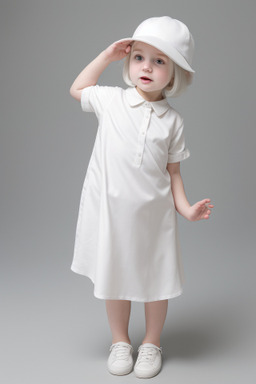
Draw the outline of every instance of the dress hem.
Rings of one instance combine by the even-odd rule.
[[[163,295],[157,298],[153,298],[143,299],[137,297],[125,296],[114,296],[116,297],[102,295],[97,293],[94,287],[94,296],[99,299],[108,300],[126,300],[138,302],[150,302],[163,300],[175,298],[179,296],[183,293],[183,289],[182,288],[178,291],[176,293]],[[94,280],[88,273],[86,274],[82,272],[77,268],[73,265],[72,264],[71,269],[71,270],[76,273],[89,278],[94,285],[95,288],[95,285]]]

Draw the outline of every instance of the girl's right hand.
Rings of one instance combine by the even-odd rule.
[[[131,49],[131,45],[132,40],[126,40],[124,41],[117,41],[113,43],[107,48],[106,47],[105,54],[107,55],[109,62],[121,60],[128,55]]]
[[[72,85],[70,89],[70,93],[74,98],[80,102],[81,100],[82,89],[93,85],[97,84],[99,77],[105,69],[111,62],[115,61],[120,60],[127,56],[131,50],[131,44],[132,40],[120,40],[111,44],[107,49],[103,51],[91,62],[85,67],[77,77]]]

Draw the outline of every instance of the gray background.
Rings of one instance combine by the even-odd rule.
[[[255,383],[255,239],[255,172],[254,164],[255,128],[255,21],[256,4],[253,0],[135,1],[2,0],[0,9],[1,63],[1,138],[0,142],[1,192],[1,360],[0,383],[68,383],[77,384],[91,381],[105,383],[138,381],[133,374],[123,377],[111,376],[105,368],[111,341],[104,301],[93,297],[93,286],[88,278],[73,273],[70,269],[81,189],[97,130],[96,118],[92,115],[83,113],[78,102],[69,95],[69,88],[78,74],[98,53],[115,40],[131,35],[139,23],[147,17],[169,15],[185,22],[192,31],[196,44],[193,67],[196,71],[194,83],[186,94],[172,102],[184,117],[186,141],[192,157],[182,163],[182,174],[189,201],[193,203],[205,197],[211,197],[215,207],[209,221],[191,223],[180,217],[180,233],[186,281],[183,296],[169,301],[169,308],[162,339],[165,361],[162,373],[151,381],[162,383],[170,379],[172,383]],[[139,346],[144,334],[144,303],[132,303],[130,334],[135,349]],[[101,84],[125,86],[121,78],[122,62],[107,68],[100,80]]]

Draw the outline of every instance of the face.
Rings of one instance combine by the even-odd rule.
[[[148,44],[135,41],[132,47],[129,65],[129,75],[132,82],[138,91],[146,100],[153,101],[159,100],[163,98],[162,91],[170,82],[172,78],[174,67],[172,60],[163,53],[154,47]]]

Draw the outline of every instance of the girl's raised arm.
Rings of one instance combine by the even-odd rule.
[[[81,99],[82,88],[83,89],[89,86],[96,85],[99,78],[102,73],[111,62],[123,59],[129,53],[131,48],[130,44],[131,40],[126,40],[128,41],[115,42],[106,49],[99,54],[94,60],[85,67],[75,80],[72,85],[70,89],[70,95],[80,102]]]

